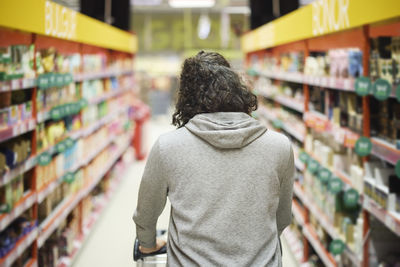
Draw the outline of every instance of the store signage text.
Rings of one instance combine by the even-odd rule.
[[[350,27],[349,12],[348,12],[350,0],[320,0],[312,3],[312,27],[314,36],[319,35],[325,34],[334,31],[336,31]]]
[[[44,25],[45,27],[45,34],[48,35],[60,38],[68,39],[72,39],[76,37],[77,13],[74,11],[57,4],[52,3],[49,1],[45,1],[45,21]]]

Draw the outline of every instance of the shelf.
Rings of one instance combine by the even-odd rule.
[[[288,124],[286,124],[282,122],[282,128],[280,128],[301,142],[304,142],[305,137],[299,133],[296,129],[292,127]],[[270,114],[266,108],[264,107],[259,107],[258,110],[260,114],[261,115],[269,121],[271,122],[277,119],[277,118]]]
[[[21,79],[16,79],[8,81],[0,81],[0,92],[14,91],[15,90],[27,89],[31,88],[36,87],[37,83],[36,82],[36,78],[23,78]]]
[[[29,260],[24,266],[25,267],[38,267],[37,259],[33,259],[33,258]]]
[[[78,198],[77,193],[70,196],[62,201],[42,223],[40,224],[39,229],[38,245],[39,249],[44,243],[47,239],[68,215],[72,209],[76,206]]]
[[[51,182],[42,189],[39,190],[38,195],[38,203],[40,203],[63,182],[62,179],[65,174],[69,172],[74,172],[83,166],[87,165],[90,162],[101,152],[112,143],[115,137],[116,136],[111,136],[110,138],[99,147],[94,150],[90,155],[83,160],[78,160],[76,164],[73,165],[70,169],[66,171],[59,177],[53,181]]]
[[[111,98],[113,98],[131,90],[131,87],[127,87],[122,89],[114,90],[111,92],[109,92],[95,98],[89,99],[87,99],[89,105],[99,104],[100,103]]]
[[[400,150],[396,148],[396,146],[386,141],[376,137],[372,137],[371,139],[372,145],[372,149],[371,153],[375,156],[388,162],[394,165],[396,164],[399,159],[400,161]]]
[[[388,228],[398,236],[400,236],[400,218],[396,217],[389,212],[387,210],[380,206],[367,196],[363,196],[363,208],[366,209],[366,210],[380,221]]]
[[[130,108],[127,106],[125,106],[114,112],[109,114],[87,126],[81,129],[75,131],[69,134],[70,137],[74,139],[79,139],[77,138],[85,137],[91,134],[98,129],[104,125],[112,121],[120,114],[127,111]]]
[[[319,4],[315,3],[307,5],[292,12],[271,22],[261,26],[241,36],[241,50],[246,53],[253,52],[280,45],[292,43],[296,41],[314,38],[318,36],[330,37],[334,33],[356,28],[361,26],[395,18],[400,16],[400,2],[393,0],[382,0],[379,4],[379,8],[376,7],[376,2],[372,1],[354,0],[348,2],[344,2],[339,14],[329,5],[330,1],[323,1]],[[325,22],[325,18],[335,15],[340,17],[337,25],[335,21]]]
[[[117,185],[120,183],[121,178],[115,178],[111,183],[110,189],[106,193],[102,198],[99,205],[96,206],[94,210],[89,217],[84,220],[83,225],[82,234],[74,242],[74,248],[71,254],[67,256],[63,256],[59,261],[58,267],[64,267],[71,266],[79,252],[80,248],[81,248],[88,238],[91,232],[91,230],[103,212],[105,208],[107,202],[109,202],[113,194],[115,193]],[[95,185],[98,181],[94,183]]]
[[[0,186],[1,186],[8,183],[13,179],[19,175],[20,175],[28,171],[33,168],[36,164],[36,157],[32,156],[26,160],[20,165],[6,172],[2,175],[0,177]]]
[[[87,16],[68,8],[50,1],[42,0],[38,0],[34,2],[26,2],[22,0],[3,1],[0,7],[0,26],[36,34],[54,37],[61,39],[120,51],[130,53],[136,52],[138,48],[137,37],[133,34]]]
[[[312,128],[319,132],[323,132],[325,134],[329,135],[338,143],[346,147],[354,148],[356,142],[360,135],[354,132],[349,129],[341,127],[332,123],[325,115],[316,111],[311,111],[304,113],[303,119],[308,127]]]
[[[81,82],[87,80],[92,80],[108,78],[112,77],[116,77],[124,75],[131,75],[133,74],[133,70],[123,70],[119,71],[107,70],[106,71],[102,71],[93,73],[86,73],[78,74],[74,74],[74,81],[77,82]]]
[[[314,203],[305,193],[298,182],[295,182],[294,186],[294,190],[295,194],[302,202],[314,216],[327,233],[334,239],[338,239],[342,240],[343,239],[341,235],[337,230],[332,224],[330,220],[320,208],[316,205]],[[346,248],[344,252],[353,263],[357,266],[361,266],[361,260],[346,244]],[[293,210],[294,215],[296,211],[299,214],[299,207],[297,211]],[[297,221],[301,222],[297,218]]]
[[[293,98],[282,96],[276,96],[274,100],[279,103],[283,105],[299,112],[302,113],[304,112],[304,105],[303,103],[292,99]]]
[[[35,203],[36,199],[36,193],[34,192],[27,192],[24,197],[15,205],[10,213],[0,214],[0,232],[4,230],[10,223],[18,217]]]
[[[306,153],[307,153],[320,164],[330,170],[334,175],[338,177],[346,184],[352,188],[356,188],[355,187],[351,181],[351,179],[348,174],[340,170],[337,170],[324,165],[320,159],[313,153],[309,151],[306,151]]]
[[[329,267],[336,267],[337,265],[335,260],[331,254],[324,247],[318,238],[316,231],[309,225],[307,225],[303,227],[303,232],[304,236],[308,239],[310,243],[313,247],[316,252],[317,253],[324,264]]]
[[[130,145],[130,141],[117,151],[114,156],[111,157],[112,159],[94,180],[94,182],[86,188],[83,189],[79,192],[62,201],[51,214],[47,216],[46,220],[42,222],[40,226],[39,225],[40,233],[38,239],[38,246],[41,247],[54,230],[58,227],[61,223],[82,199],[87,196],[110,169]]]
[[[19,240],[16,245],[4,258],[0,259],[0,267],[6,267],[11,266],[14,261],[19,257],[20,257],[25,250],[32,244],[37,237],[38,235],[38,231],[39,230],[35,229],[29,233]],[[35,265],[30,265],[33,266]]]
[[[0,142],[3,142],[14,137],[16,137],[23,134],[28,132],[34,130],[36,126],[36,122],[35,119],[30,119],[18,123],[18,124],[2,129],[0,129]]]

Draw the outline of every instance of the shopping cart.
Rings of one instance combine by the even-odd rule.
[[[167,254],[166,256],[167,249],[166,245],[164,246],[159,250],[155,252],[147,254],[141,253],[139,249],[140,244],[139,243],[138,239],[136,237],[134,245],[133,258],[135,262],[136,262],[138,267],[143,266],[149,266],[157,267],[166,266],[167,260]],[[166,230],[157,230],[157,237],[159,238],[166,235]]]

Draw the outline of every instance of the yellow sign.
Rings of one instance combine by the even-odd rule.
[[[296,41],[345,30],[394,18],[400,17],[400,0],[317,0],[311,4],[299,9],[276,20],[260,27],[242,36],[241,41],[242,47],[242,51],[246,53]]]
[[[132,34],[91,18],[60,5],[46,0],[0,0],[0,26],[54,37],[98,46],[131,53],[137,51],[137,41],[136,36]]]

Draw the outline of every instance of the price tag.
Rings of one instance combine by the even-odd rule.
[[[49,164],[51,162],[52,158],[50,154],[46,152],[45,152],[40,155],[39,154],[38,160],[38,164],[41,166],[45,166]]]
[[[344,194],[344,201],[345,207],[350,208],[355,208],[357,205],[358,204],[359,196],[358,192],[354,189],[348,189]]]
[[[71,148],[74,144],[75,142],[74,140],[68,137],[65,141],[64,140],[67,149]]]
[[[59,107],[55,107],[51,109],[50,114],[51,119],[56,120],[58,120],[63,117],[63,109],[62,111],[63,107],[61,106]]]
[[[40,76],[39,74],[38,81],[38,87],[41,89],[45,89],[49,88],[49,74],[41,74]]]
[[[345,247],[344,242],[338,239],[335,239],[330,243],[329,248],[330,253],[331,253],[336,256],[336,255],[340,255],[344,251]]]
[[[49,87],[53,87],[57,86],[56,78],[56,74],[53,73],[49,73],[48,80],[49,78]]]
[[[362,76],[364,77],[359,77],[355,80],[354,85],[355,90],[357,95],[361,96],[365,96],[369,94],[372,90],[372,84],[370,78],[366,77]]]
[[[373,94],[375,98],[381,101],[385,100],[390,96],[392,87],[390,83],[387,80],[383,79],[377,79],[374,83],[372,87]]]
[[[328,189],[331,193],[336,194],[342,191],[343,185],[343,181],[340,179],[336,177],[332,178],[331,178],[328,183]]]
[[[61,153],[65,151],[66,149],[65,141],[61,141],[63,142],[60,142],[57,144],[55,148],[56,148],[57,153]]]
[[[318,177],[323,184],[324,184],[328,183],[331,178],[332,174],[329,169],[325,168],[321,168],[318,173]]]
[[[308,166],[307,164],[308,168],[307,166],[308,171],[312,174],[316,174],[320,167],[320,163],[319,165],[318,161],[315,160],[311,158],[308,161]]]
[[[55,74],[55,81],[56,79],[55,83],[57,87],[60,87],[64,85],[64,74],[57,74],[59,73]]]
[[[278,119],[276,119],[272,121],[272,125],[276,128],[278,129],[282,129],[283,125],[282,121]]]
[[[360,137],[356,142],[355,146],[355,150],[358,155],[361,156],[367,156],[371,153],[372,147],[372,143],[369,138],[365,137]]]

